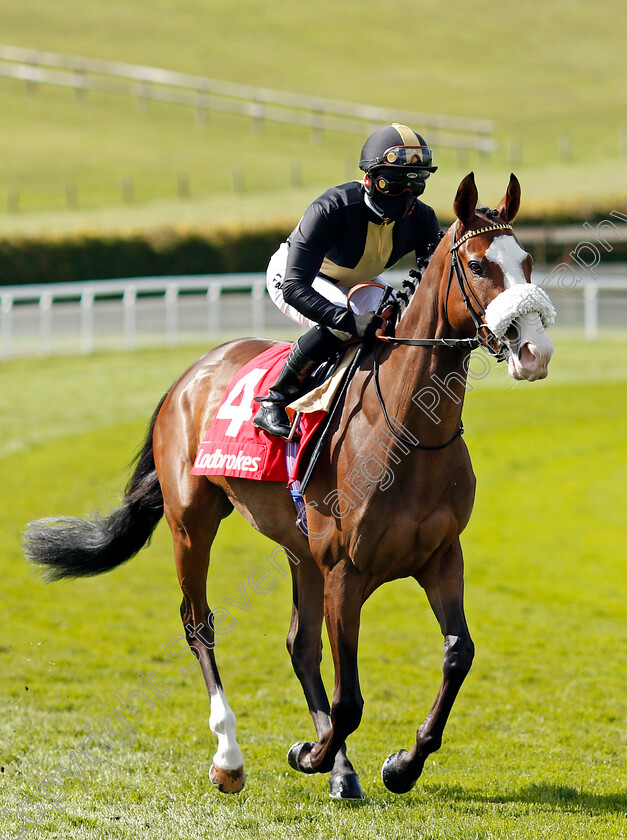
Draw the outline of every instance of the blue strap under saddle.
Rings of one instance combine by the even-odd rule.
[[[305,535],[308,535],[306,509],[306,504],[303,496],[300,491],[300,483],[297,479],[289,485],[289,491],[296,509],[297,514],[296,525]],[[299,439],[298,430],[299,420],[293,439],[286,442],[286,463],[288,476],[290,475],[298,453],[299,445]]]

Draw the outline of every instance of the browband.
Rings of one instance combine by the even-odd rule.
[[[494,230],[514,230],[511,224],[502,223],[497,225],[492,225],[469,231],[453,244],[450,250],[451,252],[455,250],[468,239],[480,234]]]

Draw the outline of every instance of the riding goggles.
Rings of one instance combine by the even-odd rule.
[[[383,155],[375,160],[375,165],[382,165],[398,167],[418,167],[426,169],[430,172],[434,172],[438,168],[433,166],[433,154],[431,149],[427,146],[394,146],[386,150]]]

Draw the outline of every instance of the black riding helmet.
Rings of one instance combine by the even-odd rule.
[[[365,184],[368,195],[372,198],[376,191],[385,195],[399,195],[407,190],[415,198],[424,192],[426,179],[438,168],[432,164],[433,157],[432,152],[423,138],[412,129],[402,124],[395,123],[376,130],[368,139],[362,149],[359,166],[366,174]]]

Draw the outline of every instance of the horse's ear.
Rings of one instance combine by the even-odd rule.
[[[474,173],[470,172],[462,181],[458,188],[454,203],[454,211],[458,219],[464,226],[468,225],[474,216],[478,198],[478,194],[474,178]]]
[[[508,223],[512,222],[519,211],[521,191],[520,184],[514,173],[511,173],[507,191],[505,195],[499,204],[497,209],[501,217]]]

